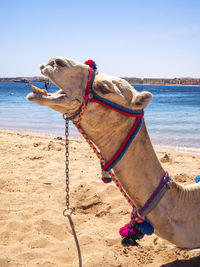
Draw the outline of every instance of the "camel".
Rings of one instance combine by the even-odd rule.
[[[172,181],[170,187],[158,204],[147,216],[148,221],[154,226],[155,234],[182,248],[196,248],[200,247],[200,184],[183,185],[176,183],[171,177]],[[115,166],[113,170],[127,194],[130,198],[138,207],[142,207],[159,183],[165,172],[157,157],[148,134],[144,119],[140,130],[124,155],[121,159]],[[87,84],[90,66],[65,58],[57,57],[52,59],[46,64],[41,65],[40,69],[42,74],[52,81],[60,89],[56,93],[50,94],[39,90],[35,90],[27,96],[27,99],[40,105],[45,105],[57,111],[70,117],[73,116],[76,122],[81,107],[83,103],[83,98]],[[136,118],[125,116],[96,103],[89,102],[86,107],[81,122],[81,126],[90,138],[102,153],[106,161],[112,157],[129,132]],[[125,80],[107,75],[100,72],[96,69],[93,85],[93,91],[100,96],[108,100],[133,110],[141,110],[147,107],[152,98],[151,92],[138,92]]]

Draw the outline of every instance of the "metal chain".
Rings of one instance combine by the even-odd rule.
[[[65,121],[65,149],[66,147],[65,156],[65,165],[66,181],[66,208],[63,212],[64,217],[65,216],[69,215],[67,214],[70,209],[69,196],[69,118],[64,116],[63,114],[63,118]]]
[[[65,120],[65,138],[66,136],[65,143],[66,150],[65,155],[66,157],[65,162],[66,170],[65,168],[66,176],[66,206],[68,210],[69,208],[69,120]]]

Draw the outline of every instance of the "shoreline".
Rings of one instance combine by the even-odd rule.
[[[168,152],[181,153],[195,155],[200,155],[200,147],[194,147],[175,145],[169,145],[159,144],[155,142],[152,142],[153,148],[154,146],[155,151],[160,152]],[[0,128],[0,133],[4,133],[16,135],[16,134],[24,136],[37,137],[45,138],[48,139],[48,138],[52,139],[56,139],[59,137],[61,137],[63,141],[65,138],[65,134],[59,134],[47,133],[36,131],[20,130],[8,129],[4,129]],[[69,140],[71,141],[75,141],[86,142],[82,136],[80,135],[74,135],[70,134],[69,136]]]
[[[18,135],[34,137],[50,139],[57,139],[57,137],[61,137],[63,141],[65,138],[65,134],[59,134],[47,133],[36,131],[23,130],[11,129],[6,129],[0,128],[0,133],[5,133],[9,134]],[[74,135],[69,135],[69,140],[76,141],[84,141],[83,137],[82,136]]]

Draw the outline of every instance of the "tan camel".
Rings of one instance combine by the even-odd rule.
[[[178,184],[173,181],[170,189],[166,193],[154,210],[147,215],[147,219],[151,222],[155,229],[155,233],[161,237],[180,247],[187,248],[195,248],[200,247],[200,184],[194,184],[186,186]],[[114,172],[131,199],[138,207],[142,207],[146,201],[151,195],[165,173],[156,155],[151,143],[144,121],[142,127],[134,140],[122,158],[114,168]],[[61,89],[53,95],[38,91],[28,94],[27,99],[40,105],[46,105],[53,109],[69,116],[76,114],[79,110],[82,104],[88,78],[89,70],[89,66],[64,58],[52,58],[46,65],[41,65],[41,72],[49,79]],[[110,159],[114,154],[127,135],[134,122],[135,118],[125,116],[95,103],[90,102],[86,108],[81,123],[82,127],[90,138],[97,146],[103,154],[106,161]],[[93,90],[99,95],[111,101],[134,110],[146,108],[151,100],[152,96],[149,92],[138,93],[129,83],[122,79],[109,76],[96,71],[95,79],[93,85]]]

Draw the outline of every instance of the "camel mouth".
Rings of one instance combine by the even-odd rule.
[[[71,67],[73,66],[73,62],[64,58],[57,57],[49,60],[48,64],[42,64],[40,67],[41,74],[48,78],[52,83],[58,87],[58,91],[50,93],[35,86],[31,85],[29,86],[32,88],[32,92],[27,95],[26,99],[31,102],[44,106],[47,106],[63,114],[69,114],[69,116],[78,110],[82,102],[79,98],[79,96],[74,95],[71,89],[71,85],[62,81],[63,76],[66,76],[66,73],[70,72]]]
[[[49,92],[48,94],[46,90],[43,90],[33,85],[30,85],[31,89],[32,87],[32,92],[27,95],[27,100],[31,101],[32,102],[40,102],[44,101],[44,102],[48,100],[48,102],[59,102],[59,103],[67,99],[65,98],[67,97],[64,91],[60,90],[57,91],[57,92],[50,94]]]
[[[42,90],[39,88],[35,86],[31,85],[32,89],[33,92],[28,94],[26,99],[32,102],[35,102],[42,105],[49,104],[60,104],[63,102],[70,101],[69,97],[52,78],[52,77],[54,73],[59,71],[60,70],[64,67],[69,67],[66,62],[67,61],[63,58],[53,58],[46,64],[44,64],[40,65],[40,70],[42,74],[43,75],[53,82],[59,89],[57,92],[53,93],[48,93],[44,90]]]
[[[53,94],[51,94],[51,96],[56,98],[57,99],[62,99],[63,97],[67,95],[61,87],[52,77],[54,73],[59,71],[61,69],[65,67],[67,67],[67,65],[64,59],[62,58],[55,59],[53,58],[46,64],[44,64],[40,65],[40,68],[41,74],[47,78],[55,85],[59,88],[59,90]],[[49,95],[50,97],[50,94]]]

